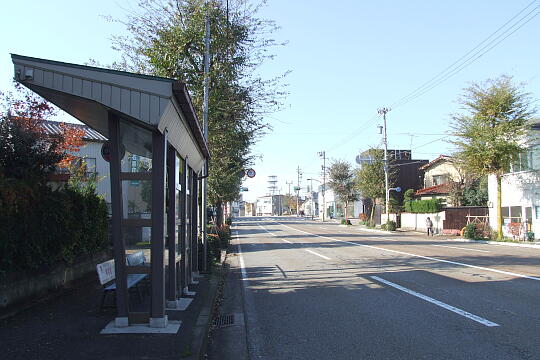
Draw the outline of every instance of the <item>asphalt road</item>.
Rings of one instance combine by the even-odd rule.
[[[321,223],[292,217],[252,218],[235,219],[233,249],[237,253],[231,266],[237,273],[243,298],[241,308],[245,325],[249,359],[540,359],[540,249],[456,242],[418,235],[365,232],[357,227],[343,227],[333,223]]]

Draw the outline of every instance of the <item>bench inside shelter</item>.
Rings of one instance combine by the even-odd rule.
[[[140,299],[142,299],[142,295],[140,287],[142,281],[148,278],[147,268],[145,256],[143,251],[140,251],[126,256],[126,265],[134,271],[128,271],[127,280],[127,288],[129,289],[136,288]],[[110,260],[96,265],[96,268],[100,283],[103,287],[103,293],[100,305],[100,310],[104,307],[107,294],[116,292],[115,264],[114,260]],[[141,273],[133,273],[139,269]],[[114,308],[114,305],[109,306]]]

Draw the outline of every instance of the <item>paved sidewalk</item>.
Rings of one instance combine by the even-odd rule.
[[[177,334],[142,334],[100,335],[99,333],[115,316],[115,309],[105,309],[100,312],[99,307],[102,291],[96,275],[92,274],[73,283],[71,288],[63,290],[43,300],[34,300],[30,307],[24,305],[15,313],[0,321],[1,358],[6,360],[25,359],[101,359],[194,359],[199,356],[198,352],[205,343],[206,329],[204,322],[209,320],[209,316],[199,318],[199,314],[211,314],[212,292],[215,288],[209,274],[199,280],[199,284],[189,288],[198,293],[186,311],[167,311],[170,320],[179,320],[183,322]]]

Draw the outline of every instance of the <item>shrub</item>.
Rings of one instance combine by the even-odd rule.
[[[472,223],[470,223],[466,225],[464,229],[464,237],[468,239],[478,239],[479,237],[479,233],[478,235],[476,224]]]
[[[79,191],[70,187],[60,190],[53,191],[47,186],[40,184],[29,185],[16,180],[0,177],[0,251],[3,255],[0,259],[0,272],[37,271],[62,263],[71,264],[77,256],[86,255],[91,255],[103,250],[107,247],[108,234],[108,220],[106,202],[90,190]]]
[[[342,219],[341,221],[341,225],[351,225],[353,224],[349,221],[351,220],[346,219]]]
[[[225,220],[225,224],[229,226],[233,225],[232,224],[232,217],[227,217]]]
[[[381,225],[381,227],[383,230],[394,231],[396,230],[397,226],[396,222],[391,220],[386,223]]]
[[[368,218],[366,214],[364,213],[360,213],[359,216],[359,220],[363,222],[365,222]]]
[[[366,225],[367,227],[372,229],[375,228],[375,222],[372,220],[368,220],[367,222],[366,220]]]
[[[404,202],[406,212],[415,213],[433,213],[440,212],[443,206],[441,199],[430,199],[428,200],[410,200]]]

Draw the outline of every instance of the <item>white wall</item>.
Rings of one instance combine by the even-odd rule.
[[[428,216],[432,220],[434,233],[437,234],[443,234],[443,220],[445,220],[445,211],[435,213],[401,213],[401,228],[409,230],[425,231],[427,234],[427,228],[425,222]],[[386,214],[381,214],[381,221],[383,224],[386,223]],[[395,220],[395,214],[390,214],[390,220]]]
[[[525,171],[523,172],[505,174],[502,179],[502,207],[520,206],[522,209],[522,216],[525,216],[525,208],[532,207],[532,230],[535,234],[535,239],[540,239],[540,217],[537,217],[537,207],[540,207],[540,177],[537,171]],[[490,225],[495,230],[497,226],[497,185],[495,175],[490,175],[488,181],[488,188],[490,209],[489,207]],[[510,236],[507,227],[503,225],[503,231],[506,236]]]
[[[98,180],[97,183],[97,187],[96,191],[98,195],[103,195],[107,203],[111,203],[110,190],[110,175],[109,163],[105,161],[101,155],[102,142],[90,142],[88,141],[82,146],[78,152],[74,152],[73,155],[77,157],[86,158],[96,158],[96,168],[94,169],[89,168],[88,171],[96,171]]]

